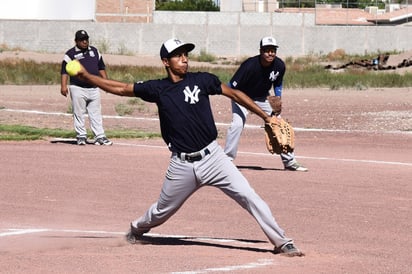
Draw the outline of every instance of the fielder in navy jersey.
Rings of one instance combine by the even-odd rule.
[[[77,77],[68,75],[66,69],[66,64],[73,60],[77,60],[92,74],[107,78],[106,67],[102,56],[97,48],[89,45],[89,34],[84,30],[78,30],[75,34],[75,41],[76,45],[68,50],[65,54],[61,66],[61,94],[66,97],[70,92],[70,96],[72,104],[74,127],[76,133],[77,145],[86,145],[87,137],[87,131],[85,127],[85,114],[88,112],[90,124],[94,137],[94,145],[112,145],[112,142],[106,137],[103,125],[103,121],[101,113],[101,103],[100,92],[97,86],[83,81]]]
[[[125,238],[131,243],[135,243],[144,238],[143,234],[167,221],[183,204],[191,195],[203,186],[213,186],[218,188],[244,208],[254,217],[267,237],[274,246],[273,253],[279,253],[289,256],[302,256],[303,254],[294,244],[291,238],[286,237],[283,229],[279,227],[271,212],[269,207],[254,190],[216,141],[217,133],[209,99],[209,95],[224,95],[244,106],[261,117],[267,123],[271,117],[263,111],[247,96],[243,93],[235,90],[222,83],[215,75],[204,72],[188,73],[188,53],[194,49],[195,45],[190,43],[185,43],[178,39],[168,39],[161,47],[160,56],[167,72],[167,78],[129,84],[101,78],[88,73],[83,67],[79,73],[80,77],[108,92],[122,96],[139,97],[148,102],[156,103],[159,114],[162,137],[172,153],[159,198],[141,217],[131,222],[131,227]]]
[[[274,37],[263,37],[260,42],[260,54],[249,58],[242,63],[231,79],[229,85],[233,88],[241,90],[245,93],[264,111],[270,115],[276,115],[280,118],[280,113],[274,114],[270,105],[267,99],[272,88],[273,88],[275,96],[281,97],[283,86],[283,79],[286,69],[285,62],[276,56],[278,46]],[[233,116],[231,124],[227,132],[226,141],[224,151],[231,159],[235,159],[237,155],[238,146],[243,129],[247,119],[248,111],[245,107],[232,100],[232,112]],[[307,171],[308,169],[296,161],[295,156],[293,152],[279,154],[286,170],[297,171]]]

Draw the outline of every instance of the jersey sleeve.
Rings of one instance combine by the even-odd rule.
[[[208,94],[213,95],[218,95],[222,94],[222,90],[221,85],[222,83],[216,75],[208,73],[204,73],[207,77],[209,79],[205,79],[206,83],[208,87],[208,91],[207,89]]]
[[[281,59],[277,58],[276,59],[275,67],[278,72],[279,72],[279,76],[275,78],[277,79],[273,82],[274,88],[279,87],[281,87],[281,89],[283,84],[283,80],[286,70],[286,66],[284,62]]]
[[[106,68],[103,58],[104,57],[101,57],[98,62],[98,69],[101,70],[105,70]]]
[[[134,83],[134,94],[135,96],[140,98],[145,101],[154,103],[158,101],[160,92],[162,88],[161,81],[162,80],[150,80],[149,81],[145,81],[145,82],[141,81]]]
[[[61,75],[66,74],[68,74],[65,67],[66,67],[67,62],[66,61],[62,61],[61,65],[61,69],[60,73]]]
[[[98,49],[94,47],[91,48],[96,52],[96,53],[98,57],[98,61],[97,66],[98,64],[98,70],[105,70],[106,68],[106,66],[102,55]]]
[[[247,59],[243,62],[240,65],[232,77],[230,81],[232,88],[241,89],[250,86],[250,82],[255,82],[253,81],[257,79],[252,75],[258,70],[259,66],[259,55],[257,55]]]
[[[239,85],[242,86],[242,81],[247,81],[248,77],[247,78],[248,66],[248,62],[244,61],[246,62],[243,62],[232,77],[229,83],[232,88],[238,88]]]
[[[61,74],[68,74],[66,70],[66,64],[71,61],[73,57],[71,56],[70,52],[74,50],[72,49],[70,49],[70,50],[66,52],[63,58],[61,65]]]

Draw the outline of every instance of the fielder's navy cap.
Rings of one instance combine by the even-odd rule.
[[[192,51],[195,47],[195,45],[191,43],[185,43],[179,39],[173,38],[164,42],[161,47],[160,52],[160,57],[161,59],[165,58],[169,58],[171,56],[172,52],[180,48],[184,47],[187,51],[188,52]]]
[[[89,37],[88,33],[84,30],[78,30],[75,35],[75,40],[77,41],[81,41],[87,39],[89,39]]]
[[[277,42],[275,38],[268,36],[269,37],[265,37],[261,39],[260,44],[260,48],[265,47],[271,46],[276,48],[280,47],[277,44]]]

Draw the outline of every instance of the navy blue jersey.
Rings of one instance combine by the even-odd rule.
[[[283,78],[286,69],[285,64],[280,58],[276,57],[272,63],[269,67],[263,67],[260,62],[260,55],[249,58],[242,63],[230,81],[230,85],[234,88],[238,89],[242,91],[247,94],[250,98],[254,99],[259,98],[266,97],[272,87],[282,87]]]
[[[62,62],[61,70],[61,74],[67,74],[65,67],[67,63],[73,60],[78,60],[86,69],[89,73],[95,75],[99,76],[99,70],[105,70],[105,64],[102,56],[98,50],[94,46],[89,46],[87,50],[83,51],[75,46],[67,51]],[[97,87],[86,82],[82,81],[77,77],[70,76],[70,84],[86,88],[91,88]]]
[[[164,141],[172,152],[184,152],[189,153],[198,151],[208,145],[217,138],[217,129],[214,120],[210,104],[209,95],[222,94],[221,82],[215,75],[204,72],[199,72],[195,73],[187,73],[184,79],[176,83],[174,83],[167,78],[158,80],[151,80],[134,84],[134,92],[136,96],[141,98],[146,101],[156,103],[158,108],[160,122],[161,132]]]

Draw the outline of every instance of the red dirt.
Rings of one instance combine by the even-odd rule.
[[[67,143],[52,143],[48,140],[29,142],[0,142],[0,176],[1,180],[0,205],[0,270],[5,273],[210,273],[409,273],[412,259],[411,219],[412,195],[412,89],[332,90],[322,89],[284,90],[284,115],[296,128],[296,156],[311,170],[306,173],[284,172],[279,157],[272,158],[265,150],[260,120],[255,115],[251,115],[241,141],[237,164],[259,194],[267,201],[279,223],[307,255],[302,258],[288,258],[269,253],[272,247],[253,219],[241,208],[216,189],[205,188],[194,194],[174,217],[163,225],[152,230],[148,243],[141,245],[128,245],[123,238],[131,220],[142,214],[157,197],[168,162],[169,153],[160,139],[144,140],[125,140],[113,139],[114,145],[110,147],[87,146],[81,147]],[[72,119],[66,112],[69,103],[59,92],[59,86],[0,86],[0,124],[25,124],[40,127],[72,128]],[[128,100],[101,92],[105,129],[126,128],[158,131],[158,121],[142,118],[156,118],[156,110],[149,105],[125,118],[116,118],[115,106]],[[229,99],[214,95],[212,102],[220,134],[219,143],[224,144],[224,138],[230,118]],[[46,229],[37,232],[29,229]]]

